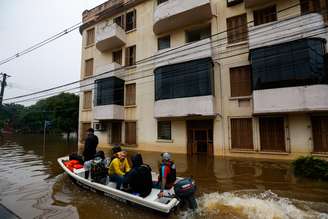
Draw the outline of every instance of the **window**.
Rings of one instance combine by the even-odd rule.
[[[324,68],[325,40],[317,38],[313,39],[303,39],[275,45],[267,47],[258,48],[250,51],[250,56],[252,72],[252,89],[258,90],[263,89],[297,86],[301,86],[315,84],[322,84],[327,83],[327,78]]]
[[[155,76],[155,100],[172,99],[177,98],[188,97],[214,95],[213,82],[213,65],[210,57],[205,59],[201,59],[187,62],[170,65],[157,68],[154,72]]]
[[[125,31],[129,31],[135,29],[136,27],[136,10],[132,10],[134,11],[131,11],[127,13],[126,14]]]
[[[122,50],[117,50],[119,51],[114,51],[112,55],[113,59],[113,62],[115,62],[121,65],[122,65]]]
[[[100,79],[95,81],[95,102],[96,106],[107,105],[113,105],[111,104],[120,105],[124,106],[124,81],[118,78],[114,77],[108,77],[110,78]]]
[[[157,133],[158,139],[169,140],[171,140],[171,121],[158,121],[157,124]]]
[[[159,38],[158,39],[158,50],[167,49],[165,48],[170,48],[170,35],[166,36],[163,37]]]
[[[230,7],[238,4],[244,1],[242,0],[227,0],[227,6]]]
[[[252,123],[252,119],[250,118],[234,118],[230,120],[231,122],[231,145],[232,149],[253,149],[253,138]]]
[[[247,40],[248,33],[247,24],[247,18],[246,14],[242,14],[242,15],[235,16],[230,18],[227,18],[227,28],[228,42],[229,44],[234,43],[242,42]]]
[[[247,96],[251,95],[251,67],[249,66],[241,66],[243,67],[230,68],[230,81],[231,97]]]
[[[88,30],[87,29],[87,33],[86,46],[88,46],[94,43],[95,39],[95,29],[93,28]]]
[[[85,61],[85,72],[84,76],[91,76],[93,73],[93,69],[94,61],[93,59],[89,59]]]
[[[136,105],[136,84],[134,83],[132,84],[127,84],[126,87],[126,100],[125,105],[128,106],[132,105]]]
[[[81,127],[80,132],[81,130],[80,137],[81,142],[84,142],[87,136],[87,131],[90,127],[91,129],[91,124],[90,122],[88,123],[81,123]]]
[[[260,136],[260,140],[261,150],[264,151],[273,151],[284,152],[286,151],[285,146],[285,135],[284,122],[284,118],[282,117],[260,117],[259,120]]]
[[[120,16],[114,18],[114,23],[115,23],[124,29],[124,15],[120,15]]]
[[[320,0],[302,0],[300,1],[301,9],[301,14],[303,15],[309,13],[315,12],[319,12],[321,11],[320,6]]]
[[[85,91],[83,97],[83,109],[91,109],[92,105],[92,91]]]
[[[189,30],[191,31],[186,31],[186,41],[187,43],[192,42],[198,41],[203,39],[208,38],[211,36],[211,27],[209,24],[208,26],[200,28],[201,29]]]
[[[157,0],[157,4],[159,5],[163,3],[169,1],[167,0]]]
[[[312,125],[313,141],[313,148],[314,152],[319,152],[317,153],[324,152],[328,152],[328,116],[315,116],[311,118]]]
[[[135,145],[136,143],[136,122],[125,122],[125,143],[128,145]]]
[[[135,9],[131,11],[119,16],[114,18],[113,21],[113,22],[117,24],[121,27],[126,31],[128,31],[132,30],[136,28],[136,11]]]
[[[125,54],[125,66],[132,66],[136,64],[136,47],[135,45],[127,48],[126,47]]]
[[[254,11],[254,24],[255,26],[267,23],[272,22],[277,20],[277,16],[276,7],[275,5]]]

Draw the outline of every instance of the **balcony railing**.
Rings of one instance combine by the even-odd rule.
[[[115,23],[111,24],[103,23],[97,26],[96,37],[96,46],[99,51],[104,52],[107,50],[109,50],[122,47],[126,44],[126,34],[124,30],[118,25]]]
[[[193,116],[214,116],[215,114],[214,105],[215,107],[214,101],[214,97],[211,95],[207,96],[190,97],[172,99],[160,100],[155,102],[154,117],[157,118],[180,117]]]
[[[155,34],[159,34],[173,30],[179,28],[195,23],[202,22],[200,21],[208,20],[212,18],[212,12],[211,7],[210,0],[169,0],[159,5],[158,5],[155,11],[154,16],[154,21],[153,30]]]
[[[97,67],[96,70],[95,78],[98,79],[100,79],[114,76],[119,78],[123,79],[124,73],[125,72],[121,65],[117,63],[113,62],[113,63],[108,64]]]
[[[299,112],[328,111],[328,85],[323,84],[321,85],[315,85],[305,86],[291,87],[270,89],[260,90],[253,90],[253,96],[254,114],[278,113]]]
[[[309,14],[295,17],[286,19],[287,20],[273,22],[257,26],[249,27],[249,48],[252,49],[260,47],[273,45],[291,41],[304,38],[311,37],[320,37],[320,34],[325,35],[325,30],[326,32],[324,21],[322,15],[315,13],[311,13]]]
[[[120,105],[105,105],[101,106],[94,106],[93,111],[93,118],[96,120],[124,120],[124,107]]]

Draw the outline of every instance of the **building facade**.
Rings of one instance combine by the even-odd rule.
[[[272,1],[254,0],[110,0],[94,8],[83,13],[83,25],[79,28],[83,38],[82,52],[79,139],[82,145],[85,132],[89,127],[94,127],[102,146],[122,145],[140,150],[159,151],[194,154],[285,159],[292,159],[300,155],[316,154],[324,156],[328,153],[328,83],[326,62],[327,58],[327,0],[278,0]]]

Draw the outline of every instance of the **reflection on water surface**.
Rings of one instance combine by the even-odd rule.
[[[238,159],[201,156],[191,156],[174,154],[178,175],[183,176],[193,176],[198,186],[197,199],[200,207],[196,213],[183,210],[172,213],[169,218],[328,218],[328,184],[295,178],[288,162],[284,161],[271,161],[248,159]],[[48,137],[45,151],[42,146],[43,142],[42,136],[29,136],[14,136],[4,142],[0,148],[0,203],[7,207],[23,218],[154,218],[168,218],[163,215],[143,208],[126,205],[94,193],[83,190],[71,182],[68,176],[63,173],[56,161],[58,157],[66,155],[77,150],[74,142],[68,144],[58,136],[52,136]],[[148,152],[142,152],[144,161],[152,166],[153,170],[157,170],[157,164],[160,153]]]

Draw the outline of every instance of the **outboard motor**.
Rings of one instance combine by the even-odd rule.
[[[183,202],[187,202],[189,206],[189,208],[193,209],[193,210],[197,208],[197,203],[195,199],[194,195],[196,191],[196,186],[194,181],[190,178],[186,178],[177,182],[174,186],[175,195]]]

